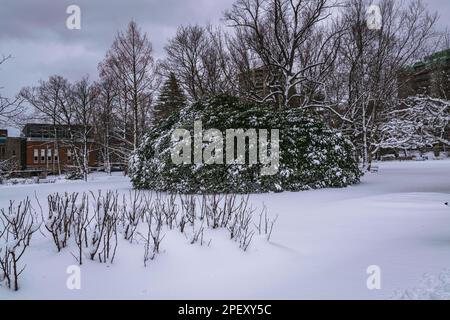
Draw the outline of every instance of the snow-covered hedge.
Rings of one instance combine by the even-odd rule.
[[[331,187],[344,187],[359,182],[362,174],[353,156],[354,150],[352,146],[341,134],[329,129],[322,123],[298,109],[278,110],[268,105],[259,105],[243,102],[233,97],[222,95],[188,106],[170,116],[167,120],[162,121],[147,133],[143,143],[133,155],[130,161],[130,176],[134,187],[138,189],[150,189],[162,191],[189,193],[252,193],[294,191]],[[172,162],[171,153],[173,149],[172,134],[175,129],[185,129],[190,131],[193,138],[194,121],[202,120],[203,130],[217,129],[224,133],[228,129],[268,129],[279,129],[280,140],[279,171],[274,175],[260,175],[262,164],[252,165],[222,164],[187,164],[177,165]]]

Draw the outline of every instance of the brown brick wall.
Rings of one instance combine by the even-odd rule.
[[[56,172],[58,169],[58,162],[55,158],[54,149],[55,151],[55,145],[53,142],[43,141],[26,141],[26,165],[27,169],[46,169],[50,171]],[[76,164],[75,158],[72,153],[71,159],[69,159],[68,154],[70,149],[66,146],[59,144],[59,163],[63,171]],[[93,143],[88,147],[91,151],[89,155],[89,166],[93,167],[97,165],[97,153],[94,148]],[[42,160],[41,153],[44,149],[44,157]],[[37,160],[36,162],[35,155],[35,150],[37,150]],[[48,150],[51,150],[51,157],[49,158]]]

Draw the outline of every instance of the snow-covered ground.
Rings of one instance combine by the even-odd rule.
[[[16,293],[0,286],[0,299],[16,298],[21,299],[106,299],[110,298],[141,299],[307,299],[376,299],[391,298],[396,290],[402,291],[416,287],[425,272],[436,276],[450,266],[450,207],[443,204],[450,199],[450,160],[438,161],[379,163],[379,172],[366,175],[361,184],[344,189],[332,189],[293,193],[253,195],[250,201],[255,205],[266,205],[270,214],[279,216],[270,243],[256,236],[248,252],[244,252],[220,230],[208,232],[207,236],[212,240],[210,246],[191,245],[181,233],[174,231],[167,234],[162,243],[162,253],[145,268],[143,264],[143,245],[120,242],[114,264],[108,265],[88,260],[81,268],[81,290],[67,290],[67,267],[77,263],[71,253],[76,250],[73,246],[58,254],[50,238],[36,233],[23,261],[27,265],[22,277],[20,291]],[[58,182],[54,184],[0,186],[0,208],[6,207],[10,200],[21,200],[28,196],[34,199],[34,192],[43,203],[49,193],[112,189],[127,193],[131,188],[130,181],[120,175],[108,176],[96,174],[91,176],[89,182]],[[367,267],[375,264],[381,268],[381,290],[369,290],[366,285]]]

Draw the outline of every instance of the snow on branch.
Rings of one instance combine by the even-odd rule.
[[[389,119],[380,127],[380,131],[382,138],[378,146],[382,148],[417,148],[431,146],[440,143],[450,146],[450,142],[448,138],[449,133],[450,113],[450,101],[426,96],[414,96],[401,101],[397,109],[388,114]]]

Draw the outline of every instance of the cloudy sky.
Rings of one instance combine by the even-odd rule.
[[[0,55],[12,55],[13,59],[0,66],[0,87],[2,96],[13,96],[24,86],[35,85],[39,79],[44,79],[53,74],[60,74],[73,81],[89,73],[95,79],[97,64],[104,56],[118,30],[123,30],[131,19],[134,19],[149,36],[153,44],[155,56],[159,58],[163,56],[165,43],[175,32],[178,25],[193,23],[203,24],[220,22],[224,10],[230,7],[234,0],[72,0],[0,0]],[[432,11],[438,11],[441,17],[440,26],[450,25],[450,0],[424,0]],[[81,9],[81,30],[70,30],[66,28],[67,6],[77,4]]]

